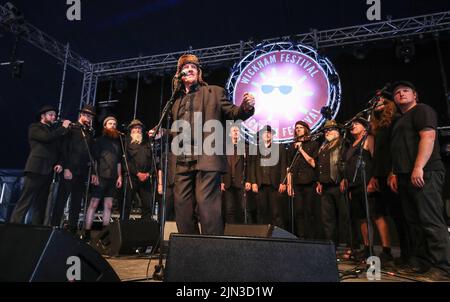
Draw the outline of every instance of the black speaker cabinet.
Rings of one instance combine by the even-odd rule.
[[[94,238],[93,243],[94,247],[102,254],[107,254],[111,256],[126,255],[130,255],[138,253],[148,253],[156,245],[159,238],[159,225],[156,221],[144,219],[138,219],[140,220],[117,221],[109,225],[105,230],[101,232]]]
[[[105,259],[96,251],[92,247],[77,239],[65,231],[48,227],[8,224],[0,224],[0,281],[15,282],[66,282],[70,276],[78,276],[80,282],[107,281],[120,281],[120,279]],[[74,267],[76,265],[79,272],[72,275]]]
[[[338,282],[338,271],[334,246],[332,243],[270,238],[256,238],[190,235],[172,234],[169,243],[169,248],[167,260],[165,281],[170,282]]]
[[[273,225],[269,224],[226,224],[225,226],[224,235],[229,236],[259,237],[269,238],[299,239],[295,235],[283,229]]]

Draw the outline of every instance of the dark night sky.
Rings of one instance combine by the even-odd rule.
[[[93,62],[98,62],[116,59],[186,50],[191,46],[195,49],[239,42],[241,40],[268,38],[308,32],[311,28],[326,29],[369,23],[366,18],[367,5],[365,0],[308,1],[263,1],[161,0],[152,1],[136,0],[81,0],[82,8],[82,21],[69,22],[66,18],[66,0],[16,0],[11,2],[22,11],[27,21],[63,43],[69,42],[73,50]],[[28,151],[26,136],[28,126],[39,107],[47,103],[57,105],[59,99],[62,71],[62,67],[50,56],[26,42],[22,41],[18,47],[18,58],[25,61],[22,79],[11,79],[10,68],[0,66],[0,103],[2,138],[2,147],[0,153],[0,168],[23,168]],[[450,10],[450,0],[410,0],[392,1],[382,0],[382,20],[391,15],[393,19]],[[63,115],[72,118],[79,103],[82,77],[80,73],[69,68],[64,93]],[[9,61],[11,54],[14,38],[10,33],[0,33],[0,62]],[[7,1],[0,0],[2,5]]]

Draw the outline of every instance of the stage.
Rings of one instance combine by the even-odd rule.
[[[125,256],[115,257],[103,256],[113,268],[122,282],[162,282],[152,278],[155,269],[155,265],[159,265],[159,255],[154,255],[151,257],[143,255],[141,256]],[[381,280],[374,280],[372,281],[367,279],[365,265],[349,261],[344,261],[340,260],[338,263],[338,267],[340,278],[340,282],[433,282],[435,281],[422,275],[422,277],[415,274],[405,274],[397,273],[394,263],[382,268],[381,273]],[[162,263],[165,264],[165,258]],[[379,249],[376,246],[376,251]]]

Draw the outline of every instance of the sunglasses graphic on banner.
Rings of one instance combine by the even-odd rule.
[[[279,93],[286,95],[292,92],[292,86],[286,85],[275,86],[271,85],[263,85],[262,84],[261,89],[264,94],[268,94],[272,93],[275,89],[277,89],[281,92]]]

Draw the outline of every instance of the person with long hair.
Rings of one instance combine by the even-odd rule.
[[[401,265],[407,262],[409,251],[405,219],[398,196],[391,191],[387,183],[393,178],[392,169],[392,156],[390,150],[390,138],[392,126],[398,116],[397,109],[395,103],[390,100],[391,95],[386,92],[378,96],[375,107],[370,119],[371,132],[374,136],[374,147],[372,171],[372,175],[367,188],[369,193],[372,193],[375,199],[377,208],[382,212],[384,216],[390,214],[396,226],[401,252],[400,258],[395,260],[397,265]],[[393,259],[390,249],[390,238],[388,225],[384,219],[375,221],[381,232],[382,241],[386,243],[380,256],[382,264]]]

